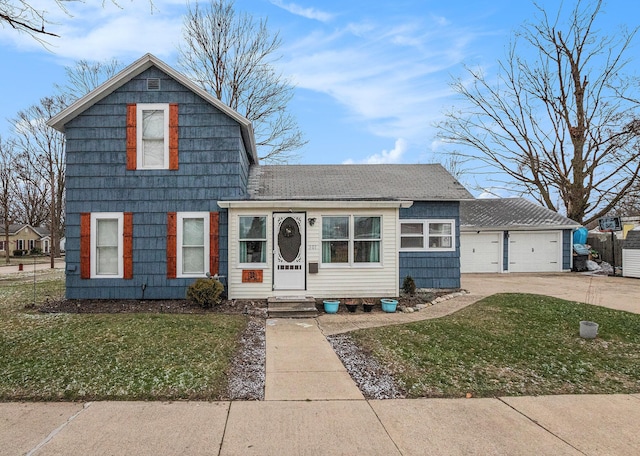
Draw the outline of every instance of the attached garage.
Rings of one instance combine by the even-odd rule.
[[[530,232],[525,232],[509,231],[509,250],[508,254],[509,260],[509,265],[508,270],[511,272],[558,272],[562,271],[562,230],[552,230],[554,231]]]
[[[572,232],[579,224],[561,215],[522,198],[504,198],[502,199],[488,199],[462,200],[460,206],[461,233],[460,242],[461,273],[524,272],[557,272],[570,270],[572,266]]]
[[[485,272],[490,273],[497,273],[502,271],[502,232],[490,232],[472,233],[468,232],[466,233],[461,233],[460,249],[461,261],[461,273]]]

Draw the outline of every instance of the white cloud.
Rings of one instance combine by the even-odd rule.
[[[327,22],[331,20],[334,16],[333,14],[327,13],[311,7],[306,8],[301,6],[294,3],[286,3],[281,0],[271,0],[272,4],[289,12],[292,14],[322,22]]]
[[[408,142],[402,138],[396,140],[394,148],[388,151],[384,150],[380,153],[371,155],[362,160],[357,162],[350,158],[342,163],[347,164],[361,163],[368,164],[382,164],[399,163],[408,148]]]
[[[56,58],[64,61],[81,59],[100,60],[116,57],[125,61],[135,59],[147,52],[151,52],[162,58],[174,53],[176,45],[181,38],[182,18],[185,9],[183,0],[153,0],[153,2],[143,0],[136,2],[126,2],[118,6],[111,2],[74,2],[66,4],[67,12],[52,7],[49,1],[47,17],[52,23],[46,30],[61,36],[45,38]],[[42,45],[26,34],[19,34],[12,30],[0,29],[0,39],[15,46],[24,51],[41,53],[43,49]]]
[[[298,87],[326,94],[348,109],[352,120],[374,135],[387,138],[405,138],[413,142],[424,142],[426,148],[427,135],[432,135],[431,126],[441,115],[442,100],[453,95],[448,85],[451,69],[460,63],[466,55],[466,47],[471,38],[471,33],[443,25],[441,20],[424,23],[430,19],[412,19],[401,22],[374,23],[369,20],[358,23],[350,23],[340,28],[316,29],[282,51],[285,56],[283,71],[290,76]]]

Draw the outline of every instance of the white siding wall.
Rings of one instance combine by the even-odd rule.
[[[304,295],[318,298],[339,297],[392,297],[397,295],[399,287],[398,256],[398,208],[346,209],[295,209],[294,212],[306,212],[307,223],[306,227],[307,243],[306,247],[307,265],[307,291],[272,291],[273,257],[273,212],[286,212],[289,208],[277,208],[256,210],[232,208],[229,212],[229,250],[228,294],[231,299],[264,299],[271,296]],[[334,267],[323,265],[321,260],[322,244],[321,240],[322,216],[347,215],[381,216],[381,264],[367,267]],[[267,264],[263,267],[257,266],[253,269],[263,269],[263,283],[242,283],[242,269],[238,262],[238,217],[240,216],[267,216]],[[308,263],[319,263],[318,274],[308,274]],[[314,226],[310,226],[308,222],[309,218],[316,218]]]
[[[244,209],[229,209],[229,233],[228,237],[229,241],[228,252],[228,297],[234,299],[263,299],[272,296],[272,253],[273,248],[272,233],[272,226],[273,220],[271,211]],[[238,234],[239,216],[266,216],[267,227],[266,266],[257,266],[251,268],[254,269],[263,269],[263,283],[242,283],[242,272],[244,268],[239,268],[239,253]]]
[[[308,274],[307,289],[307,294],[318,298],[335,297],[392,297],[397,295],[399,275],[398,266],[398,209],[378,208],[376,209],[316,210],[309,213],[307,217],[316,217],[317,221],[313,227],[308,227],[307,239],[308,262],[319,262],[319,270],[317,274]],[[322,248],[321,243],[321,217],[332,215],[346,215],[381,216],[381,264],[373,266],[347,267],[339,267],[322,264],[321,259]]]
[[[640,250],[628,249],[623,249],[622,253],[623,271],[623,277],[629,277],[640,278]]]

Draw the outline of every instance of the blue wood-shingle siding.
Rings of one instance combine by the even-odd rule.
[[[460,256],[459,201],[448,201],[432,202],[416,202],[409,208],[400,208],[399,219],[453,219],[455,223],[455,243],[456,247],[455,251],[447,252],[399,252],[399,261],[400,286],[406,276],[411,276],[418,288],[460,288]]]
[[[167,279],[166,254],[167,213],[190,211],[219,212],[219,253],[220,275],[227,275],[227,212],[217,206],[217,200],[245,199],[249,160],[244,148],[239,124],[154,66],[133,79],[70,121],[66,126],[67,181],[66,186],[66,222],[67,298],[72,299],[139,299],[143,297],[149,299],[166,299],[185,298],[186,287],[195,279]],[[133,212],[133,279],[80,279],[80,216],[81,212]],[[129,103],[177,103],[179,112],[179,170],[126,170],[126,110]],[[161,78],[161,91],[146,91],[146,78]]]

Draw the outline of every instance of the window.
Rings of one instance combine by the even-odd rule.
[[[0,251],[5,251],[6,249],[6,241],[0,241]]]
[[[25,247],[25,243],[23,239],[18,239],[17,242],[17,250],[25,250],[24,245]]]
[[[455,220],[400,220],[401,251],[451,251],[455,250]]]
[[[119,278],[123,277],[123,213],[91,213],[91,278]]]
[[[322,263],[340,263],[349,264],[349,225],[350,217],[344,217],[322,217]]]
[[[380,263],[380,217],[354,217],[354,263]]]
[[[322,220],[322,263],[327,264],[357,265],[376,264],[380,263],[381,227],[381,217],[377,216],[324,216]]]
[[[209,270],[209,212],[178,213],[177,234],[178,249],[177,254],[177,263],[178,277],[203,277]]]
[[[258,263],[266,263],[266,216],[239,216],[239,264]]]
[[[169,143],[168,139],[169,127],[169,104],[137,104],[137,169],[168,169],[169,157]]]
[[[34,250],[36,247],[36,241],[32,239],[31,238],[28,242],[29,250]]]

